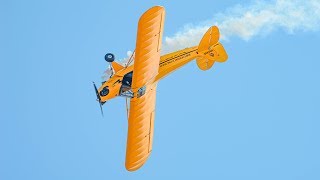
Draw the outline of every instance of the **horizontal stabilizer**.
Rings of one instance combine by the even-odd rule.
[[[210,69],[213,65],[215,61],[219,62],[223,62],[227,60],[228,56],[221,43],[218,42],[219,40],[220,35],[218,27],[214,26],[210,27],[201,40],[198,47],[198,52],[199,56],[197,59],[197,63],[198,67],[202,70],[206,70]]]

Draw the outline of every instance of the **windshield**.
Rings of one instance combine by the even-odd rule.
[[[106,70],[105,72],[104,70],[104,72],[101,78],[102,78],[102,82],[104,82],[108,80],[112,77],[113,73],[113,70],[111,66],[109,64],[109,66]]]
[[[128,73],[123,77],[122,84],[122,85],[120,89],[120,96],[133,97],[133,93],[131,87],[132,79],[133,71],[132,71]]]

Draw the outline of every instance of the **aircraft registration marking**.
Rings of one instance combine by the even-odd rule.
[[[180,54],[173,56],[175,57],[171,57],[167,59],[166,59],[160,63],[160,67],[162,67],[166,65],[170,64],[176,61],[180,60],[189,56],[190,56],[191,53],[195,51],[198,51],[196,50],[191,50],[193,51],[185,52],[184,52]]]

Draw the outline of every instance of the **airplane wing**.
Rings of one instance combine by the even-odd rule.
[[[156,95],[156,83],[151,88],[151,85],[149,91],[140,98],[133,98],[130,102],[130,108],[128,126],[127,148],[126,155],[126,170],[133,171],[139,169],[146,161],[150,154],[152,150],[152,146],[154,125],[155,107]]]
[[[130,107],[128,125],[127,150],[126,153],[126,170],[133,171],[139,169],[145,162],[151,153],[153,136],[153,126],[155,109],[156,89],[156,83],[153,82],[159,70],[160,54],[162,35],[164,23],[164,19],[165,11],[163,7],[155,6],[144,13],[139,20],[136,46],[134,68],[133,73],[132,88],[134,95],[130,102]]]

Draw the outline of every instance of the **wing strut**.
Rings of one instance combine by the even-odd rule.
[[[129,111],[128,98],[126,98],[126,109],[127,115],[127,119],[129,119]]]
[[[133,62],[134,58],[133,58],[135,54],[135,49],[132,54],[128,60],[128,62],[127,62],[125,67],[127,67]]]

